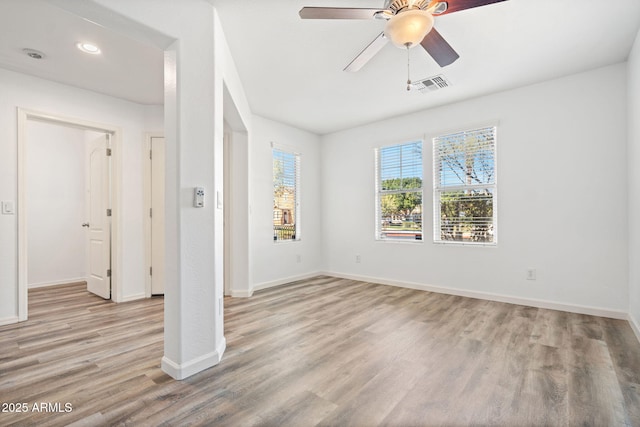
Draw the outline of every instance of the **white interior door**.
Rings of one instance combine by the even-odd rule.
[[[88,220],[82,225],[87,228],[88,268],[87,290],[105,299],[111,299],[111,220],[110,197],[110,153],[108,153],[110,140],[110,135],[106,134],[99,137],[89,143],[87,154],[87,216]]]
[[[164,137],[152,137],[151,140],[151,248],[151,293],[154,295],[160,295],[164,294],[165,277],[165,212],[165,142]]]

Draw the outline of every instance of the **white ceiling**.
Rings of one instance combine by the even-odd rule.
[[[406,52],[389,44],[358,73],[342,72],[343,68],[382,31],[385,21],[325,20],[301,20],[297,12],[304,6],[358,7],[382,7],[384,0],[275,0],[265,1],[211,0],[217,9],[252,110],[257,114],[322,134],[389,117],[591,69],[626,60],[640,25],[640,0],[512,0],[437,17],[435,27],[460,55],[460,60],[442,69],[419,46],[411,50],[411,75],[414,80],[442,73],[452,83],[451,87],[427,94],[406,92]]]
[[[357,74],[341,71],[384,27],[383,21],[327,20],[300,20],[297,12],[304,6],[381,7],[384,0],[209,0],[218,10],[226,36],[253,112],[315,133],[322,134],[385,118],[583,71],[626,60],[640,25],[640,0],[511,0],[436,18],[436,28],[462,57],[454,64],[441,69],[419,46],[411,50],[411,74],[413,81],[441,73],[452,83],[451,87],[427,94],[406,91],[406,52],[388,45]],[[61,9],[62,0],[0,0],[0,67],[41,77],[145,104],[162,104],[162,51],[150,44],[133,40]],[[99,57],[83,54],[74,45],[85,40],[99,44],[103,52]],[[23,54],[22,48],[32,48],[45,52],[47,59],[36,61]]]
[[[54,5],[61,2],[49,2],[45,0],[0,0],[0,67],[70,85],[144,104],[163,104],[163,51],[149,44],[137,41],[68,12]],[[79,42],[90,42],[99,46],[102,52],[99,56],[82,53],[75,45]],[[25,55],[22,48],[31,48],[42,52],[47,56],[41,60],[35,60]]]

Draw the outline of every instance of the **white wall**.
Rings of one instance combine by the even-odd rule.
[[[94,0],[94,4],[102,5],[110,11],[100,11],[93,18],[110,29],[119,25],[119,14],[175,40],[161,48],[165,49],[165,139],[167,150],[166,189],[166,273],[167,285],[165,291],[165,353],[162,363],[163,370],[176,378],[184,378],[218,363],[226,346],[223,331],[223,210],[210,203],[203,208],[192,208],[193,187],[202,186],[212,197],[223,192],[223,86],[226,85],[242,117],[248,117],[247,104],[237,73],[228,53],[218,16],[210,3],[201,0],[157,1],[151,9],[145,2],[132,2],[124,0]],[[245,121],[249,135],[251,130]]]
[[[640,33],[639,31],[628,60],[628,175],[628,205],[629,209],[628,222],[629,248],[629,311],[631,323],[640,340],[640,225],[637,221],[640,217],[640,172],[638,168],[640,164]]]
[[[27,125],[26,158],[27,180],[26,184],[28,261],[27,284],[32,287],[86,280],[87,251],[85,230],[81,225],[85,220],[85,130],[36,121],[29,121]]]
[[[324,209],[320,202],[321,191],[320,176],[320,148],[318,136],[283,124],[253,115],[253,133],[250,146],[251,182],[251,245],[253,281],[253,288],[257,289],[279,284],[302,277],[306,277],[322,270],[322,213]],[[301,203],[300,212],[302,224],[301,241],[273,242],[273,179],[272,142],[301,154]],[[299,254],[302,262],[296,262]]]
[[[519,299],[548,306],[547,302],[588,312],[591,306],[615,316],[623,316],[627,309],[626,110],[626,65],[619,64],[572,76],[387,120],[325,136],[322,140],[324,254],[330,272],[340,275],[369,278],[424,288],[432,286],[474,295]],[[425,178],[424,207],[426,213],[433,212],[431,136],[450,130],[463,130],[498,119],[498,214],[499,242],[497,247],[476,247],[435,244],[427,237],[423,243],[378,242],[374,240],[374,147],[402,142],[423,134],[428,136],[424,143]],[[527,268],[537,268],[537,281],[524,280]],[[431,222],[425,218],[425,237],[433,234]],[[355,254],[361,255],[362,263],[355,264]]]
[[[121,188],[123,189],[121,204],[122,232],[123,237],[121,255],[123,269],[118,279],[122,283],[123,299],[130,299],[144,296],[144,245],[142,223],[143,209],[141,159],[145,131],[159,131],[158,127],[162,122],[162,108],[149,107],[25,75],[0,69],[0,164],[0,200],[17,201],[17,107],[88,121],[102,123],[120,127],[123,135],[122,150],[113,154],[123,160]],[[0,215],[0,324],[17,321],[17,215]]]

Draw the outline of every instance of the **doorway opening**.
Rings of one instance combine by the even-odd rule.
[[[165,180],[166,147],[164,135],[160,133],[150,133],[146,135],[143,157],[144,161],[144,203],[145,257],[146,266],[145,281],[145,293],[147,298],[156,295],[164,295],[165,281]]]
[[[120,130],[111,126],[18,108],[18,313],[20,322],[28,319],[28,288],[77,281],[86,281],[88,290],[106,299],[118,300],[121,292],[118,279],[119,267],[117,252],[119,238],[118,203],[119,195],[118,176],[120,168],[118,153],[120,144]]]
[[[224,256],[223,267],[224,295],[228,296],[243,297],[251,297],[251,288],[252,278],[251,274],[250,243],[249,166],[249,141],[248,130],[226,85],[223,83],[223,119],[224,123],[223,144],[223,244]]]

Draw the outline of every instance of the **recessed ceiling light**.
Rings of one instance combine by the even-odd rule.
[[[101,53],[101,51],[99,47],[93,44],[84,42],[79,42],[81,43],[77,43],[77,47],[83,52],[96,55]]]
[[[45,54],[41,52],[34,49],[27,48],[23,48],[23,52],[31,58],[34,59],[43,59],[45,56]]]

